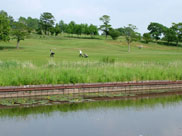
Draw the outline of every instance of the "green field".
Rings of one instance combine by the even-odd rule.
[[[38,38],[40,37],[30,38],[20,42],[20,49],[16,50],[16,41],[12,40],[6,43],[0,41],[0,86],[20,85],[35,84],[54,84],[73,83],[108,82],[130,81],[147,80],[182,80],[182,48],[180,47],[161,45],[154,43],[146,44],[139,42],[133,42],[130,53],[127,52],[128,48],[126,41],[122,37],[116,41],[110,40],[112,39],[104,40],[103,38],[93,39],[69,38],[60,36],[58,37],[50,37]],[[78,56],[80,49],[90,56],[87,58],[82,58]],[[55,53],[55,58],[50,58],[49,56],[51,48]],[[142,45],[142,49],[137,48]]]

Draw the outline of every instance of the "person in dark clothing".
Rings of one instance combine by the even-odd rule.
[[[50,57],[54,57],[55,53],[50,49]]]

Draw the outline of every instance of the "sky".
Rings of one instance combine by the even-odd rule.
[[[111,19],[111,24],[113,28],[117,28],[126,26],[130,24],[136,25],[138,29],[137,31],[141,33],[147,32],[147,26],[152,22],[157,22],[169,27],[170,27],[173,22],[177,23],[182,21],[182,0],[88,0],[31,0],[0,0],[0,10],[3,10],[7,12],[17,20],[20,16],[27,17],[29,16],[35,18],[40,18],[40,15],[44,12],[49,12],[53,14],[57,22],[64,19],[64,22],[68,23],[73,20],[77,23],[84,23],[93,24],[98,26],[103,23],[98,19],[104,15],[109,15]]]

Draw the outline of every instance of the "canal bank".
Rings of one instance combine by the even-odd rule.
[[[22,97],[41,96],[51,95],[68,94],[75,94],[94,93],[103,93],[108,92],[106,93],[113,92],[132,93],[136,93],[145,92],[145,90],[156,90],[163,89],[161,90],[168,89],[178,89],[182,88],[182,82],[181,80],[179,81],[144,81],[132,82],[134,81],[128,82],[119,82],[99,83],[93,83],[75,84],[71,84],[51,85],[34,85],[18,86],[4,87],[0,87],[0,98],[7,98]]]
[[[32,107],[44,105],[50,105],[70,103],[79,103],[96,101],[100,101],[123,100],[131,100],[144,99],[161,97],[172,96],[182,96],[182,81],[142,81],[140,82],[128,82],[106,83],[85,84],[81,84],[47,85],[30,86],[8,87],[0,87],[0,109],[6,108],[21,107]]]

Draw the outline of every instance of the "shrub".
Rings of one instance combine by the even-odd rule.
[[[120,32],[117,30],[113,29],[109,31],[109,35],[111,36],[113,40],[115,40],[120,36]]]
[[[152,39],[150,33],[144,33],[143,36],[143,41],[144,39],[146,43],[148,43],[152,41]]]

